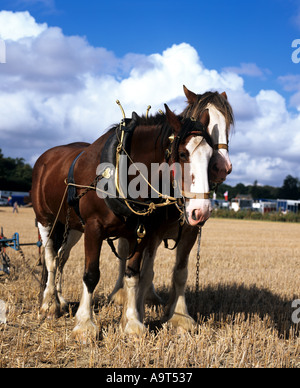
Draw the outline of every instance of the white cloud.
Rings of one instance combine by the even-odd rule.
[[[16,41],[25,38],[32,37],[36,37],[40,34],[47,29],[47,24],[40,24],[36,23],[35,19],[27,12],[20,12],[14,13],[10,11],[0,11],[0,38],[7,40],[11,40]]]
[[[20,13],[11,13],[0,12],[0,31],[8,31],[10,22],[15,26],[14,31],[7,33],[7,64],[0,66],[0,130],[1,146],[5,155],[14,157],[21,156],[32,162],[45,150],[55,145],[76,141],[95,141],[108,127],[122,118],[115,101],[120,98],[128,117],[134,109],[139,114],[145,113],[147,106],[152,105],[152,114],[163,107],[163,103],[168,103],[171,109],[179,113],[183,110],[186,104],[182,89],[183,84],[199,94],[209,90],[226,91],[236,116],[236,128],[231,140],[230,147],[233,164],[233,172],[228,181],[229,185],[240,182],[251,183],[255,180],[264,183],[281,185],[285,176],[289,174],[300,177],[299,162],[300,136],[299,132],[300,114],[295,116],[288,112],[284,98],[275,91],[261,90],[257,96],[251,96],[245,91],[243,78],[235,72],[227,69],[222,72],[206,68],[195,49],[188,44],[184,43],[170,47],[162,53],[157,53],[147,56],[130,53],[121,58],[104,48],[93,47],[81,36],[65,36],[60,28],[38,24],[28,12]]]
[[[290,105],[298,109],[299,112],[300,110],[300,91],[299,93],[300,87],[300,75],[290,74],[288,75],[279,77],[278,80],[282,85],[284,89],[285,90],[289,92],[295,92],[290,99]]]
[[[224,69],[226,71],[235,73],[239,75],[243,75],[247,76],[254,77],[264,78],[266,74],[268,74],[271,72],[267,69],[262,69],[257,66],[257,64],[253,63],[241,63],[239,67],[228,67]]]

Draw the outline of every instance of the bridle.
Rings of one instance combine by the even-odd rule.
[[[187,137],[192,136],[200,136],[203,138],[199,145],[205,139],[209,146],[214,149],[213,142],[211,137],[201,122],[197,121],[193,118],[187,118],[182,120],[183,126],[181,130],[176,137],[174,134],[169,137],[170,143],[170,147],[166,151],[166,161],[171,164],[179,161],[179,147]],[[181,195],[184,200],[184,204],[187,199],[210,199],[210,192],[204,193],[193,193],[186,190],[181,189]],[[175,170],[173,173],[173,186],[178,188],[178,180],[177,175]],[[226,145],[221,144],[217,146],[224,146]]]
[[[152,186],[148,179],[144,176],[140,170],[136,165],[127,151],[124,142],[124,134],[126,131],[125,114],[118,100],[118,103],[122,109],[123,119],[120,124],[116,129],[116,133],[119,143],[116,149],[116,161],[115,184],[119,197],[123,200],[130,211],[134,214],[140,216],[145,216],[151,214],[158,208],[166,206],[175,205],[183,216],[184,212],[185,202],[188,199],[210,199],[210,192],[206,193],[193,193],[182,190],[180,192],[182,198],[176,198],[162,193]],[[159,203],[138,201],[134,201],[125,197],[120,186],[119,177],[119,165],[120,155],[121,151],[125,154],[130,162],[134,165],[142,178],[145,182],[158,196],[163,201]],[[190,136],[200,136],[203,138],[201,142],[205,139],[208,144],[213,148],[213,143],[211,137],[201,122],[197,121],[193,118],[181,118],[182,127],[177,136],[174,134],[169,137],[170,144],[165,153],[165,161],[170,164],[178,162],[179,158],[179,147],[186,138]],[[176,178],[176,173],[174,170],[173,177],[173,187],[178,187],[178,181]],[[131,205],[143,206],[143,210],[138,210]]]
[[[219,143],[213,144],[213,150],[216,151],[223,149],[229,151],[229,142],[225,143],[227,144]],[[189,107],[187,115],[192,115],[192,120],[196,120],[197,119],[193,118],[192,112],[195,112],[195,106],[199,105],[201,103],[201,99],[199,99],[196,103]],[[204,109],[200,112],[201,115]],[[207,110],[207,107],[206,108]]]
[[[229,151],[229,144],[215,144],[213,147],[214,150],[219,150],[224,149],[228,151]]]

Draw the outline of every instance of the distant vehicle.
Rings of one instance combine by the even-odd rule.
[[[300,212],[300,200],[286,200],[278,199],[277,202],[277,210],[285,213],[288,212],[293,212],[295,213]]]
[[[222,209],[227,209],[228,211],[230,204],[228,201],[222,200],[214,200],[213,198],[212,203],[212,205],[215,210]]]
[[[253,203],[253,210],[256,211],[260,212],[263,214],[274,212],[277,212],[277,201],[273,200],[264,200],[260,199],[262,200],[258,200]]]
[[[234,198],[231,202],[230,209],[235,211],[236,212],[240,210],[252,210],[253,200],[248,199]]]

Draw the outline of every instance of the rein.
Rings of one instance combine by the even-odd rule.
[[[123,109],[119,101],[117,101],[118,106],[119,105],[123,115],[123,119],[119,126],[120,136],[118,133],[116,128],[116,135],[119,143],[116,149],[116,161],[115,184],[116,188],[119,195],[125,203],[129,210],[134,214],[138,216],[146,216],[154,212],[158,208],[175,205],[183,216],[184,213],[178,203],[178,199],[176,198],[162,193],[157,190],[142,173],[127,151],[124,145],[124,135],[126,127],[124,126],[125,120],[125,114]],[[158,196],[160,198],[164,200],[164,202],[156,204],[157,203],[151,202],[150,204],[140,201],[134,201],[125,197],[125,196],[120,185],[119,173],[119,169],[120,157],[121,152],[124,152],[128,159],[136,169],[139,173],[142,178],[145,182]],[[130,202],[133,203],[148,207],[148,209],[144,211],[138,211],[134,209],[130,204]]]

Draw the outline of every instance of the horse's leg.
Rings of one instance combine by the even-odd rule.
[[[123,287],[124,283],[124,279],[126,268],[126,261],[124,260],[119,260],[119,276],[113,291],[109,296],[109,301],[115,303],[119,305],[123,305],[124,301],[124,291]],[[128,241],[124,238],[120,238],[119,240],[118,249],[118,253],[120,257],[125,258],[129,256],[129,245]]]
[[[157,250],[161,242],[161,240],[157,235],[153,235],[153,238],[148,242],[147,246],[144,251],[143,255],[143,259],[140,277],[140,286],[139,288],[137,304],[141,319],[142,321],[144,318],[144,309],[145,301],[149,302],[149,298],[152,298],[151,301],[154,304],[161,304],[161,300],[155,292],[153,283],[154,273],[154,262]]]
[[[146,304],[155,306],[163,304],[163,302],[161,298],[160,298],[156,292],[155,288],[153,283],[152,282],[147,291],[146,298],[145,300]]]
[[[47,271],[47,281],[45,289],[43,295],[43,299],[41,307],[40,312],[42,316],[55,317],[59,316],[60,312],[60,304],[57,295],[55,287],[56,267],[56,257],[57,255],[54,248],[54,242],[53,240],[55,231],[53,231],[51,238],[49,238],[52,227],[51,225],[46,227],[39,223],[38,222],[38,226],[44,248],[45,248],[45,264]]]
[[[138,252],[132,259],[128,261],[124,279],[124,290],[125,300],[121,324],[125,334],[133,334],[139,336],[146,330],[143,324],[144,316],[144,312],[145,296],[150,287],[151,286],[154,274],[153,269],[153,264],[156,251],[159,245],[158,239],[149,239],[147,245],[143,252]],[[141,259],[143,259],[142,268],[141,267]]]
[[[63,270],[66,263],[69,257],[71,249],[75,246],[80,239],[82,235],[81,231],[71,230],[70,229],[67,239],[66,243],[60,248],[58,252],[59,262],[57,270],[57,282],[56,286],[57,294],[60,304],[60,307],[61,311],[65,311],[67,306],[67,304],[62,295],[62,280]]]
[[[197,229],[195,228],[184,227],[181,240],[178,245],[176,255],[176,262],[173,274],[171,294],[167,309],[167,319],[174,327],[181,327],[186,330],[191,330],[195,323],[192,317],[190,317],[186,304],[185,293],[185,288],[188,275],[188,264],[189,256],[197,237]]]
[[[115,287],[113,291],[109,296],[109,300],[119,305],[123,305],[124,301],[124,291],[123,287],[124,283],[124,279],[126,268],[126,260],[119,260],[119,276],[116,283]],[[152,282],[147,292],[145,300],[147,304],[152,305],[157,305],[162,304],[161,298],[156,294],[155,289]],[[129,248],[129,244],[127,240],[123,238],[119,238],[118,252],[120,256],[125,258],[129,256],[130,253]]]
[[[92,302],[93,293],[100,279],[99,258],[103,240],[102,241],[100,228],[96,220],[86,224],[85,229],[85,270],[83,278],[83,292],[79,307],[76,316],[76,325],[72,332],[75,338],[85,343],[90,337],[93,338],[97,337],[98,329],[93,321]]]
[[[127,267],[124,278],[124,301],[123,312],[121,322],[121,326],[125,334],[131,334],[139,336],[142,335],[145,330],[145,328],[142,322],[137,306],[138,289],[139,285],[140,273],[140,265],[142,253],[137,252],[132,259],[127,262]]]

